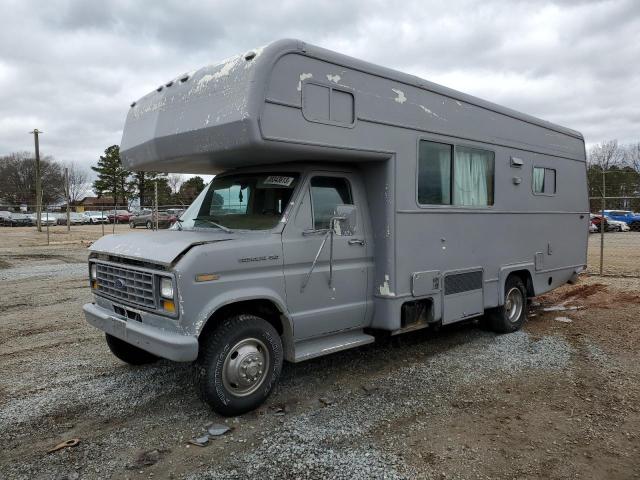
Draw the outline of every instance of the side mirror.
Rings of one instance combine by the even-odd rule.
[[[335,235],[342,236],[351,236],[355,234],[358,220],[357,207],[354,205],[338,205],[335,211],[335,215],[331,220],[331,227],[333,230]]]

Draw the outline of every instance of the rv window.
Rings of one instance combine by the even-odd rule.
[[[418,176],[418,203],[424,205],[488,206],[494,204],[494,170],[495,156],[493,152],[469,147],[455,147],[451,145],[425,141],[421,141],[419,149]]]
[[[533,192],[536,194],[541,194],[552,195],[556,193],[556,170],[542,167],[534,167],[533,172]]]
[[[451,175],[452,155],[453,147],[450,145],[425,141],[421,141],[419,151],[418,178],[418,201],[420,204],[443,205],[447,205],[451,204]]]
[[[453,201],[454,205],[475,206],[484,206],[493,205],[494,201],[493,189],[494,169],[494,153],[490,151],[465,147],[455,147],[454,169],[453,167],[454,176]]]
[[[311,181],[311,195],[313,214],[314,229],[325,229],[329,228],[330,220],[335,214],[335,210],[338,205],[353,204],[351,193],[348,182],[345,178],[335,177],[314,177]]]

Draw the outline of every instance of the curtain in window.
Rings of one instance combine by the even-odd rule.
[[[455,205],[461,205],[474,206],[489,205],[493,203],[493,193],[491,190],[493,175],[493,153],[461,147],[455,149],[454,166],[454,185],[453,200]]]
[[[544,168],[534,167],[533,174],[533,189],[535,193],[544,193],[544,188],[545,170]]]

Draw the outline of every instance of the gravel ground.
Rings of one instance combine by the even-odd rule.
[[[109,353],[101,333],[85,324],[80,306],[91,299],[86,282],[86,249],[82,244],[45,247],[0,247],[0,278],[2,282],[0,344],[0,479],[52,478],[221,478],[389,478],[461,479],[514,478],[640,478],[640,365],[637,347],[640,336],[640,301],[636,279],[585,277],[578,286],[565,287],[539,299],[523,332],[499,336],[482,330],[474,323],[383,339],[374,344],[295,365],[285,364],[280,385],[263,407],[242,417],[227,419],[215,415],[197,400],[190,381],[190,366],[163,361],[144,367],[130,367],[119,362]],[[187,443],[211,422],[228,424],[233,430],[202,448]],[[79,438],[79,445],[48,454],[51,447],[70,438]],[[580,306],[579,311],[543,312],[540,307],[553,305]],[[571,322],[555,321],[561,315]]]

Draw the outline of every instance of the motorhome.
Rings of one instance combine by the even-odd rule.
[[[87,321],[106,333],[106,342],[117,358],[134,365],[162,358],[195,364],[197,393],[218,413],[234,416],[259,406],[275,387],[284,361],[297,362],[374,342],[376,336],[406,333],[434,325],[446,325],[478,317],[498,333],[514,332],[525,322],[528,299],[574,280],[585,267],[589,216],[584,140],[580,133],[418,78],[295,40],[282,40],[169,80],[130,106],[121,143],[121,158],[128,169],[216,175],[170,231],[105,236],[92,245],[88,266],[94,301],[84,306]]]

